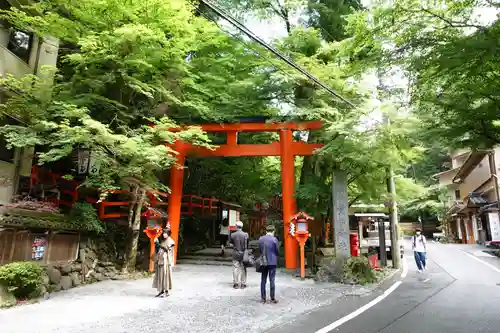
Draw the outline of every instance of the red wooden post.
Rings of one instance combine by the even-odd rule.
[[[172,166],[170,173],[170,188],[171,192],[168,198],[168,214],[170,222],[171,232],[171,236],[175,243],[174,252],[174,262],[176,261],[177,255],[178,244],[180,225],[182,198],[183,185],[185,156],[184,143],[180,141],[176,141],[173,148],[178,152],[177,159],[177,165]]]
[[[296,203],[294,195],[295,189],[295,177],[294,156],[291,147],[293,142],[292,131],[288,129],[280,131],[280,141],[282,185],[283,211],[284,233],[285,261],[285,267],[288,269],[297,269],[297,262],[298,242],[289,234],[289,227],[292,217],[295,213],[296,209]]]

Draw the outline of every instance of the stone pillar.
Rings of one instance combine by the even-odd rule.
[[[335,170],[333,174],[332,186],[333,206],[333,227],[336,257],[339,258],[350,258],[350,245],[349,232],[350,234],[348,211],[347,174],[343,171]]]

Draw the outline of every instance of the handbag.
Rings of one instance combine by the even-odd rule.
[[[247,267],[253,267],[255,264],[255,259],[253,255],[249,253],[248,249],[245,249],[243,255],[243,259],[242,261],[244,266]]]
[[[259,257],[255,262],[255,267],[257,272],[262,273],[263,269],[268,266],[267,255],[266,257],[267,249],[267,244],[264,244],[264,248],[260,256]]]

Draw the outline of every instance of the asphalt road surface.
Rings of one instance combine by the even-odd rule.
[[[500,333],[500,259],[486,254],[476,246],[447,244],[429,244],[429,257],[428,271],[423,273],[417,272],[413,258],[409,256],[405,258],[409,270],[401,285],[381,301],[356,317],[328,332],[344,333]],[[330,306],[325,307],[301,317],[279,328],[268,331],[272,333],[299,332],[304,333],[315,333],[332,323],[355,311],[381,294],[383,290],[366,297],[347,297]],[[386,288],[396,281],[386,281]],[[406,249],[407,255],[411,252]]]

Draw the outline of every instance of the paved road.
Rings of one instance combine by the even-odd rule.
[[[476,246],[430,244],[429,249],[430,262],[428,272],[421,274],[417,272],[412,258],[406,258],[409,268],[408,275],[397,289],[382,301],[357,317],[331,331],[337,333],[494,333],[500,333],[500,259],[486,254]],[[349,298],[330,306],[326,306],[279,328],[268,331],[274,333],[296,332],[313,333],[364,305],[378,295],[371,295],[365,298]]]

